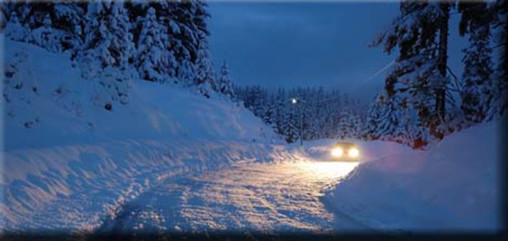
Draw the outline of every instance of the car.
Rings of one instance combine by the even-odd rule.
[[[353,143],[349,142],[338,142],[330,149],[330,154],[333,159],[333,160],[342,161],[357,161],[360,155],[360,150],[358,146]]]

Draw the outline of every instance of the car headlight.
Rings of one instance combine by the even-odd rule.
[[[349,157],[350,157],[354,158],[359,156],[359,150],[356,148],[351,148],[348,152]]]
[[[343,151],[342,148],[338,147],[334,148],[331,151],[331,155],[335,157],[341,157],[343,155]]]

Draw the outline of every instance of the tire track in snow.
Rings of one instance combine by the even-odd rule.
[[[265,163],[241,163],[235,164],[231,167],[195,176],[187,176],[176,179],[169,179],[124,206],[123,215],[119,215],[110,226],[113,232],[136,233],[170,232],[199,233],[215,232],[256,233],[274,234],[280,232],[332,233],[339,230],[351,230],[365,229],[365,226],[346,216],[334,216],[320,200],[326,188],[337,184],[347,172],[335,170],[334,168],[344,168],[344,165],[297,161],[295,162]]]

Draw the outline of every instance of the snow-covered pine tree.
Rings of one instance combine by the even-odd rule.
[[[415,110],[405,107],[403,111],[404,113],[401,120],[401,124],[394,134],[395,141],[408,145],[416,149],[420,149],[429,143],[432,137],[430,136],[428,128],[425,127],[422,122]]]
[[[375,140],[381,137],[377,135],[379,129],[381,125],[382,118],[384,117],[385,104],[385,99],[386,97],[382,94],[378,94],[373,103],[369,107],[367,119],[364,126],[363,132],[363,136],[368,140]]]
[[[108,66],[119,67],[127,65],[133,54],[134,48],[131,35],[129,32],[130,25],[127,14],[122,2],[101,1],[99,2],[93,2],[89,3],[86,17],[87,21],[84,30],[86,38],[84,44],[81,49],[82,60],[88,63],[93,63],[93,73],[98,72]]]
[[[32,30],[28,36],[27,42],[41,47],[51,52],[57,53],[62,51],[62,45],[61,43],[65,35],[62,31],[52,28],[52,24],[51,19],[49,13],[44,16],[43,25],[37,28]]]
[[[196,71],[195,75],[200,75],[200,81],[204,81],[205,85],[212,91],[220,92],[219,85],[216,80],[213,65],[210,54],[208,50],[208,42],[206,38],[209,34],[206,23],[206,18],[211,17],[205,9],[206,5],[203,1],[195,1],[191,2],[190,11],[193,17],[192,21],[193,31],[195,33],[195,37],[196,41],[191,49],[195,48],[197,51],[196,59],[194,60],[194,64]],[[205,89],[200,91],[205,92]],[[204,86],[200,88],[203,89]]]
[[[192,1],[173,1],[156,0],[147,2],[130,1],[125,5],[129,10],[130,17],[132,22],[136,22],[132,30],[134,42],[138,42],[143,28],[142,24],[133,19],[144,18],[147,14],[148,9],[153,8],[155,11],[155,18],[160,28],[161,35],[160,38],[163,42],[163,48],[160,55],[163,60],[166,64],[165,68],[158,69],[156,72],[164,76],[168,76],[167,81],[171,80],[175,84],[188,87],[196,82],[202,82],[194,75],[198,74],[201,65],[208,61],[208,46],[206,38],[209,34],[206,24],[206,20],[209,16],[204,2],[196,0]],[[210,83],[214,89],[214,82]]]
[[[475,122],[480,122],[485,119],[488,111],[493,106],[493,93],[498,86],[494,86],[494,82],[491,75],[492,71],[492,65],[491,60],[492,50],[489,45],[491,16],[489,13],[486,2],[471,2],[459,1],[458,10],[461,14],[461,18],[459,32],[461,36],[468,35],[470,45],[463,50],[465,54],[463,61],[464,65],[463,78],[463,83],[461,95],[461,107],[467,120]]]
[[[304,140],[310,140],[324,138],[337,138],[341,136],[341,126],[344,138],[362,138],[361,134],[364,121],[364,107],[358,103],[359,101],[352,98],[346,97],[337,90],[325,91],[321,86],[320,88],[300,87],[287,90],[280,88],[276,91],[269,91],[259,86],[249,86],[243,87],[235,86],[235,99],[243,102],[245,107],[250,110],[267,124],[272,126],[275,132],[285,137],[289,142],[293,142],[299,139],[300,131],[300,122],[302,119],[302,132]],[[348,103],[352,103],[349,108],[355,111],[344,109],[347,107],[341,102],[345,99],[349,99]],[[293,97],[303,100],[295,105],[289,101]],[[339,96],[344,98],[337,98]]]
[[[308,127],[304,129],[304,139],[307,140],[311,140],[320,139],[322,135],[320,134],[319,129],[320,123],[318,119],[316,118],[307,118],[306,121],[307,119],[306,123],[308,123]]]
[[[73,51],[74,56],[83,43],[84,37],[83,29],[85,24],[84,19],[86,7],[87,2],[75,1],[70,1],[66,2],[55,2],[52,10],[49,15],[52,16],[52,27],[58,29],[65,33],[65,35],[61,41],[62,47],[64,51],[69,49]]]
[[[349,116],[349,112],[345,109],[344,109],[340,111],[340,114],[338,126],[338,134],[337,134],[340,139],[344,139],[349,137],[350,135],[350,129]]]
[[[4,32],[5,30],[5,36],[10,39],[18,41],[23,41],[29,33],[28,32],[26,28],[22,26],[18,19],[17,14],[16,12],[13,12],[10,17],[9,21],[6,26]]]
[[[261,88],[262,87],[257,85],[252,87],[250,93],[249,98],[250,108],[256,116],[262,116],[265,111],[265,106],[267,94],[265,90]]]
[[[60,2],[29,2],[17,1],[15,2],[9,2],[2,5],[2,9],[9,18],[14,14],[18,17],[21,24],[26,32],[36,31],[22,39],[15,39],[19,41],[30,42],[38,45],[51,51],[64,51],[70,49],[77,52],[83,40],[83,33],[84,15],[87,3],[74,1]],[[56,46],[50,39],[58,38],[58,46]],[[48,40],[50,43],[49,47],[46,47]]]
[[[198,92],[207,97],[210,97],[210,91],[217,91],[218,93],[218,88],[215,79],[215,74],[213,69],[213,65],[209,55],[208,47],[203,45],[206,43],[202,42],[203,47],[199,47],[196,68],[196,73],[194,77],[194,83],[193,81],[194,86],[197,86]]]
[[[358,139],[362,139],[362,131],[364,120],[362,116],[358,113],[355,113],[351,116],[352,130],[351,138]]]
[[[119,100],[122,103],[126,103],[128,99],[128,90],[134,74],[129,67],[131,57],[133,53],[133,47],[132,36],[129,32],[130,25],[126,9],[121,1],[115,2],[106,1],[89,3],[86,17],[87,23],[84,30],[86,38],[80,54],[79,61],[83,71],[83,77],[98,80],[100,85],[104,87],[106,93],[100,93],[96,100],[100,103],[105,102],[111,105],[111,101]]]
[[[270,95],[266,98],[268,98],[268,100],[266,104],[262,118],[263,122],[270,126],[273,126],[274,122],[275,116],[276,111],[275,106],[276,103],[273,95]]]
[[[137,67],[142,66],[147,67],[139,73],[146,76],[146,73],[160,73],[159,81],[172,81],[183,86],[193,85],[195,73],[203,55],[198,53],[202,49],[208,51],[206,39],[209,34],[207,29],[206,20],[209,16],[204,2],[199,0],[191,1],[166,1],[160,0],[143,2],[133,1],[113,1],[109,0],[89,2],[70,1],[58,2],[2,2],[1,11],[8,21],[12,15],[12,26],[21,31],[11,35],[21,41],[31,41],[52,51],[64,51],[68,49],[74,50],[71,57],[78,65],[84,69],[83,74],[90,78],[100,75],[109,66],[126,70],[120,63],[125,59]],[[138,44],[141,40],[144,27],[137,20],[146,17],[149,8],[155,9],[155,21],[160,27],[160,33],[154,34],[160,37],[160,41],[152,40],[161,46],[160,56],[158,51],[152,51],[140,58],[149,59],[148,63],[156,62],[156,66],[151,65],[152,71],[147,71],[149,64],[143,63],[134,63],[134,59],[124,55],[128,53],[133,54],[132,50],[125,51],[122,47],[129,46],[124,44],[126,39],[132,39],[128,42]],[[120,14],[111,13],[116,5],[121,6],[118,10]],[[135,53],[146,51],[146,49],[138,49]],[[32,36],[21,34],[24,30]],[[107,34],[111,34],[117,37],[110,38]],[[211,81],[212,89],[216,85]],[[159,61],[153,61],[159,56]],[[150,75],[149,79],[156,79]],[[206,55],[204,59],[210,59]],[[126,73],[130,75],[135,73]]]
[[[393,140],[396,135],[397,135],[397,131],[400,127],[400,120],[401,118],[399,102],[396,97],[389,98],[384,92],[382,95],[383,96],[379,106],[381,108],[380,112],[382,115],[381,120],[375,133],[372,134],[379,137],[384,140]]]
[[[136,49],[137,57],[135,63],[136,68],[141,78],[148,81],[160,82],[164,82],[168,80],[170,76],[167,73],[171,65],[170,65],[169,61],[173,59],[170,53],[164,51],[164,42],[167,36],[163,34],[163,26],[157,21],[155,9],[151,7],[146,11],[146,16],[138,18],[138,23],[141,27],[141,30],[137,39]]]
[[[436,5],[430,8],[426,14],[430,18],[430,22],[434,23],[436,26],[427,30],[430,34],[428,35],[438,34],[436,64],[438,74],[432,75],[431,80],[432,89],[433,89],[435,97],[435,105],[433,117],[434,119],[430,124],[430,131],[439,138],[443,138],[443,134],[441,123],[442,125],[446,118],[446,95],[450,81],[447,76],[448,68],[448,48],[449,26],[450,12],[455,0],[451,1],[446,1],[440,2]],[[436,3],[432,3],[429,5],[433,5]]]
[[[9,20],[6,13],[8,6],[9,5],[3,2],[0,2],[0,31],[4,31],[4,30],[6,27],[6,25]],[[19,23],[19,18],[18,21]]]
[[[487,114],[487,120],[493,119],[503,114],[508,108],[508,65],[508,0],[498,0],[492,2],[489,7],[490,12],[492,16],[492,23],[493,31],[497,34],[493,41],[496,45],[496,50],[499,50],[498,65],[494,68],[495,72],[492,76],[494,84],[493,97],[492,105]]]
[[[432,130],[433,134],[442,139],[442,134],[439,128],[445,117],[445,95],[449,81],[446,75],[447,67],[447,54],[448,24],[451,2],[426,2],[402,1],[400,8],[401,14],[394,20],[391,27],[380,35],[374,42],[374,46],[383,43],[385,52],[389,54],[397,47],[399,51],[395,66],[386,78],[385,89],[390,99],[397,95],[399,101],[408,101],[408,108],[415,109],[424,125]],[[395,103],[395,107],[400,109],[401,103]]]
[[[276,132],[282,135],[285,135],[284,129],[283,127],[286,122],[286,120],[288,117],[287,106],[288,108],[287,101],[287,97],[285,89],[281,88],[280,87],[277,91],[276,98],[275,97],[277,113],[276,114],[275,119],[273,122],[276,128],[275,127]]]
[[[206,6],[205,1],[196,0],[192,1],[182,1],[178,3],[178,5],[173,14],[178,21],[180,34],[176,37],[181,40],[173,48],[175,52],[175,55],[180,64],[177,73],[178,79],[188,83],[192,82],[194,78],[194,69],[197,62],[199,46],[203,44],[206,45],[206,38],[209,34],[207,29],[206,20],[209,16],[209,15],[205,8]]]
[[[229,69],[227,64],[225,60],[221,66],[219,74],[218,83],[218,92],[219,92],[230,98],[234,95],[232,87],[232,82],[229,73]]]
[[[285,138],[288,143],[292,143],[298,140],[299,138],[299,117],[297,113],[297,107],[292,105],[287,104],[287,112],[285,116],[282,128],[283,134]]]
[[[357,139],[361,137],[360,133],[361,121],[358,115],[353,112],[351,108],[344,108],[344,109],[340,111],[339,126],[338,134],[339,138],[344,139],[349,138],[353,138]]]

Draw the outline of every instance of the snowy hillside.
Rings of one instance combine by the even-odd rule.
[[[446,138],[426,151],[406,151],[390,156],[382,156],[377,160],[361,165],[333,190],[328,192],[323,199],[330,209],[338,214],[345,213],[358,221],[376,229],[389,230],[444,230],[491,231],[499,228],[499,199],[497,162],[500,158],[500,144],[497,138],[499,134],[499,123],[488,123],[468,129]],[[367,153],[382,153],[385,149],[372,147]]]
[[[4,58],[7,74],[4,83],[4,132],[5,138],[1,174],[3,178],[1,185],[4,194],[0,210],[0,226],[9,231],[18,230],[61,230],[92,229],[100,225],[103,219],[116,214],[115,210],[124,202],[135,197],[142,191],[164,179],[186,171],[199,171],[219,167],[231,162],[240,161],[272,160],[283,154],[275,144],[282,143],[271,130],[250,112],[219,96],[214,96],[210,99],[194,93],[192,89],[182,89],[166,85],[138,80],[132,81],[128,104],[114,102],[109,110],[95,101],[108,95],[98,83],[82,79],[78,70],[73,67],[66,54],[54,54],[32,45],[6,40]]]
[[[229,102],[220,100],[219,96],[207,102],[204,97],[192,94],[189,90],[183,90],[159,84],[142,81],[132,81],[129,102],[125,105],[117,102],[113,103],[111,112],[98,104],[100,98],[107,98],[105,91],[98,83],[82,79],[78,68],[73,68],[66,55],[53,54],[35,46],[13,41],[6,41],[6,71],[12,73],[6,80],[4,92],[6,100],[4,113],[6,118],[5,134],[8,140],[5,144],[7,150],[23,147],[33,147],[48,146],[65,143],[72,143],[74,139],[82,141],[83,137],[103,140],[133,138],[166,138],[170,137],[187,138],[204,137],[218,139],[240,139],[270,135],[270,131],[248,111]],[[42,59],[45,64],[39,64]]]

